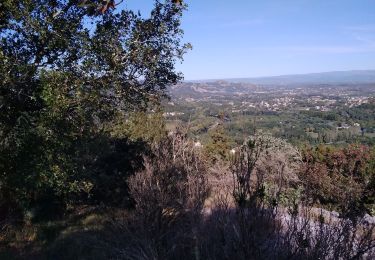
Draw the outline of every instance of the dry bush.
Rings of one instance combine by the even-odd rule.
[[[231,161],[231,167],[233,178],[233,193],[240,206],[249,202],[254,202],[249,200],[255,198],[267,196],[276,202],[291,189],[293,190],[298,188],[299,182],[296,172],[300,168],[301,156],[298,150],[283,140],[271,136],[266,134],[259,133],[251,137],[240,147],[237,150]]]
[[[227,194],[217,197],[214,205],[216,205],[212,212],[205,220],[201,235],[202,242],[200,251],[204,259],[251,259],[276,258],[276,249],[277,243],[275,243],[281,235],[282,228],[281,223],[277,218],[277,209],[276,204],[271,204],[266,199],[264,192],[265,180],[272,180],[271,176],[274,172],[266,173],[266,169],[276,168],[268,164],[268,168],[261,163],[274,157],[271,148],[277,147],[273,139],[269,136],[257,135],[247,141],[244,145],[239,148],[231,159],[231,171],[233,180],[232,191],[231,195]],[[236,205],[231,204],[233,195]]]
[[[360,219],[353,221],[347,218],[340,218],[323,209],[317,217],[309,207],[298,206],[285,209],[278,207],[232,207],[229,196],[221,196],[216,203],[217,206],[205,220],[201,229],[200,238],[200,255],[202,259],[375,259],[375,226]]]
[[[131,259],[173,259],[184,258],[193,254],[191,250],[197,242],[197,232],[202,216],[202,208],[209,191],[206,174],[207,168],[201,157],[199,150],[195,149],[193,143],[187,140],[184,134],[178,133],[165,139],[153,148],[153,156],[145,158],[145,170],[138,173],[129,179],[129,185],[130,193],[135,203],[135,210],[132,218],[121,227],[126,240],[130,241],[121,251],[120,257]]]
[[[208,259],[354,259],[374,257],[375,237],[373,224],[364,224],[365,222],[358,218],[351,219],[343,217],[331,216],[327,219],[322,213],[315,217],[311,212],[311,208],[306,206],[302,207],[299,199],[293,199],[289,202],[290,208],[282,208],[279,203],[282,198],[282,194],[292,186],[299,184],[295,171],[300,167],[301,157],[297,150],[280,140],[267,136],[258,135],[252,138],[238,150],[232,161],[232,172],[234,181],[233,194],[237,203],[237,207],[231,207],[230,201],[225,197],[216,203],[217,207],[208,218],[205,223],[205,234],[214,234],[203,236],[202,254]],[[269,188],[266,192],[265,186],[272,184],[271,195]]]
[[[255,172],[255,183],[264,183],[267,189],[266,192],[268,197],[280,200],[281,197],[285,198],[287,195],[294,190],[299,188],[300,182],[297,176],[297,171],[299,170],[301,162],[301,156],[297,148],[296,148],[282,139],[276,138],[269,136],[259,137],[262,138],[266,138],[268,145],[261,155],[256,165]],[[283,200],[282,202],[287,202]]]
[[[284,259],[373,259],[375,256],[375,225],[366,223],[363,218],[358,218],[354,220],[346,218],[340,218],[328,211],[321,210],[317,219],[314,215],[310,207],[301,206],[297,209],[294,209],[288,212],[284,212],[279,215],[282,222],[283,230],[280,248],[285,248],[288,250],[280,250],[279,254]]]
[[[145,170],[129,179],[130,192],[135,202],[135,209],[131,216],[114,224],[116,238],[108,243],[115,258],[124,259],[372,259],[375,255],[374,225],[358,219],[340,218],[326,211],[316,214],[307,206],[302,206],[300,201],[292,200],[288,209],[280,206],[281,195],[288,187],[296,182],[294,170],[299,164],[299,154],[290,147],[274,139],[253,139],[242,148],[233,160],[231,169],[234,182],[233,189],[215,194],[212,211],[204,213],[203,207],[209,191],[207,168],[198,150],[180,133],[169,137],[153,149],[153,156],[145,159]],[[273,194],[266,196],[267,182],[272,182],[274,186]],[[216,169],[217,173],[224,174],[225,170]],[[237,203],[233,205],[233,197]]]
[[[215,203],[217,206],[208,217],[207,216],[201,229],[200,238],[200,255],[202,259],[273,259],[278,255],[274,248],[279,244],[275,243],[281,231],[281,224],[276,218],[276,211],[270,210],[263,207],[246,208],[240,207],[232,208],[230,196],[220,196]]]

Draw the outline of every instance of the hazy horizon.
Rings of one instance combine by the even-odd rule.
[[[212,78],[192,79],[190,80],[185,78],[184,80],[185,82],[194,81],[205,81],[224,80],[244,79],[254,79],[279,77],[292,76],[297,76],[310,75],[319,74],[338,73],[362,72],[368,71],[369,72],[374,72],[375,74],[375,69],[371,69],[355,70],[347,70],[327,71],[312,72],[302,73],[296,73],[280,74],[274,75],[254,76],[244,76],[240,77],[222,78]]]

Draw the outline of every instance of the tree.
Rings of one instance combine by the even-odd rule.
[[[215,129],[211,130],[210,134],[210,138],[209,142],[206,147],[206,152],[209,157],[213,162],[217,160],[218,159],[224,160],[228,158],[230,151],[230,140],[228,136],[225,132],[225,130],[223,126],[222,125],[218,125]]]
[[[166,86],[177,83],[183,76],[175,70],[175,62],[181,58],[189,46],[181,43],[180,19],[185,6],[169,1],[162,3],[157,0],[149,18],[144,18],[130,10],[115,10],[109,6],[114,1],[42,0],[6,0],[1,3],[0,14],[0,72],[2,76],[0,80],[0,178],[1,208],[29,208],[43,198],[56,198],[66,204],[71,200],[74,194],[86,193],[94,188],[93,174],[102,171],[95,168],[102,154],[115,149],[110,135],[114,119],[118,121],[119,115],[139,109],[145,109],[151,103],[158,103],[166,94]],[[6,206],[9,201],[18,207]],[[107,4],[106,10],[101,9]]]
[[[116,127],[121,131],[126,133],[124,134],[133,140],[142,140],[148,143],[157,143],[167,135],[167,132],[165,126],[165,119],[163,115],[163,111],[159,108],[154,112],[140,112],[132,113],[126,123]]]

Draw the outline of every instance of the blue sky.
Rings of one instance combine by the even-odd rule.
[[[193,50],[186,55],[183,63],[177,65],[178,69],[184,73],[186,80],[266,76],[329,71],[367,69],[375,69],[375,0],[225,0],[184,0],[189,6],[184,16],[182,26],[185,32],[184,41],[189,42],[193,45]],[[147,14],[152,4],[153,0],[125,0],[123,5],[133,9],[140,9],[142,14]]]

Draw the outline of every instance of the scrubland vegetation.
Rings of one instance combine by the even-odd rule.
[[[156,2],[150,17],[146,18],[129,10],[116,11],[113,1],[20,1],[9,0],[1,3],[0,14],[0,160],[0,259],[371,259],[375,257],[375,148],[369,144],[357,142],[342,145],[312,144],[297,145],[268,131],[262,130],[253,122],[251,129],[244,123],[242,140],[233,140],[225,126],[226,115],[222,113],[203,146],[198,145],[190,124],[178,124],[168,131],[162,101],[167,96],[166,89],[183,78],[173,67],[189,46],[181,43],[180,18],[185,7],[182,1]],[[96,26],[88,28],[89,22]]]

